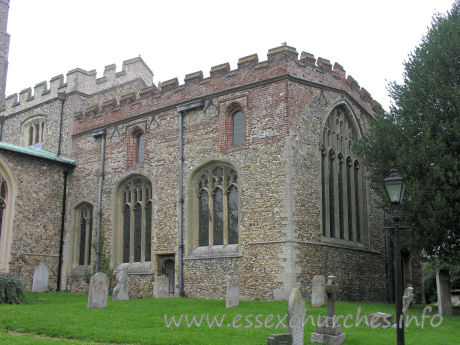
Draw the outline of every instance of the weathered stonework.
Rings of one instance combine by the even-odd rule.
[[[241,299],[287,299],[292,288],[300,287],[309,298],[312,277],[316,275],[335,275],[340,282],[339,297],[350,300],[384,300],[388,286],[385,280],[385,244],[382,214],[377,210],[369,187],[364,190],[366,209],[364,216],[365,231],[361,242],[328,238],[322,235],[321,148],[322,133],[329,115],[338,105],[347,110],[350,122],[363,134],[379,105],[337,63],[333,66],[326,60],[304,53],[299,56],[293,47],[282,46],[269,51],[267,61],[259,62],[256,54],[240,59],[236,70],[231,71],[227,63],[213,67],[208,79],[200,72],[189,74],[181,86],[176,79],[164,82],[159,89],[151,82],[152,74],[141,59],[129,60],[124,66],[126,74],[115,74],[115,66],[106,67],[106,76],[96,79],[95,73],[79,70],[69,71],[66,84],[61,77],[51,80],[49,92],[44,83],[37,85],[34,97],[26,90],[18,98],[8,97],[3,140],[16,145],[24,145],[18,128],[31,117],[41,115],[46,119],[43,149],[57,154],[61,108],[63,103],[61,153],[76,160],[76,166],[69,175],[63,241],[61,286],[71,291],[86,292],[88,287],[83,278],[84,267],[76,260],[79,225],[75,209],[84,202],[93,206],[93,237],[96,229],[101,141],[91,136],[94,129],[107,129],[105,153],[101,227],[115,270],[125,269],[129,277],[129,296],[134,299],[151,294],[155,277],[169,273],[167,263],[174,262],[174,281],[176,293],[178,288],[178,178],[179,118],[176,107],[191,101],[202,100],[205,107],[186,112],[184,119],[184,286],[186,296],[205,298],[225,298],[225,276],[239,277]],[[231,168],[237,173],[238,199],[238,239],[236,244],[197,248],[198,225],[197,182],[205,168],[220,164]],[[123,263],[120,188],[128,178],[139,175],[147,178],[152,187],[151,261],[139,263]],[[55,188],[37,185],[29,204],[16,204],[22,216],[17,222],[19,228],[26,224],[30,207],[39,200],[51,204],[40,225],[33,223],[40,231],[31,241],[53,253],[46,263],[50,269],[50,287],[57,274],[58,251],[49,248],[59,248],[59,231],[61,194],[56,195],[57,186],[62,186],[62,169],[53,166],[53,172],[46,175],[31,171],[24,179],[47,179]],[[232,145],[232,113],[236,109],[244,113],[244,144]],[[133,134],[143,132],[145,140],[143,163],[135,160],[136,144]],[[13,242],[14,251],[27,250],[27,243],[22,244],[19,238]],[[64,104],[58,94],[61,90],[67,92]],[[8,164],[35,164],[16,162],[12,155]],[[41,204],[36,206],[38,211],[47,208]],[[44,226],[52,221],[54,227]],[[22,174],[14,167],[14,174]]]

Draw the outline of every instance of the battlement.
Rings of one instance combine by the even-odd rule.
[[[89,104],[87,109],[81,109],[75,116],[76,121],[74,131],[77,133],[90,127],[102,125],[119,117],[114,113],[119,113],[126,117],[136,114],[174,105],[230,89],[268,80],[279,80],[284,77],[290,77],[319,88],[335,89],[346,93],[356,101],[367,112],[371,114],[380,106],[364,88],[360,87],[356,80],[345,72],[344,68],[338,63],[333,64],[328,60],[320,57],[316,58],[311,53],[303,52],[299,55],[295,48],[283,45],[269,50],[267,54],[268,60],[259,62],[257,54],[249,55],[238,60],[237,69],[231,71],[229,62],[215,66],[211,68],[209,77],[203,79],[203,72],[199,71],[187,74],[184,79],[184,83],[180,85],[178,77],[173,78],[158,84],[158,87],[149,87],[106,101],[100,105]],[[129,106],[136,107],[136,110],[130,111]]]
[[[66,78],[62,74],[54,77],[48,82],[44,81],[35,85],[32,92],[32,87],[24,89],[17,94],[13,94],[7,97],[5,103],[5,110],[6,114],[16,112],[57,97],[59,92],[64,92],[68,93],[75,92],[79,92],[87,95],[91,95],[140,78],[148,87],[154,86],[153,81],[153,74],[150,69],[140,57],[137,57],[123,62],[121,71],[116,72],[116,65],[112,64],[105,67],[102,77],[97,78],[97,74],[95,70],[88,71],[78,68],[71,70],[67,73]]]

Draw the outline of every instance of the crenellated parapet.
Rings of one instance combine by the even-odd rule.
[[[250,55],[239,59],[235,70],[231,70],[228,62],[212,67],[208,78],[204,78],[202,70],[185,75],[184,83],[180,85],[178,77],[159,83],[158,88],[150,87],[107,101],[96,108],[92,105],[88,109],[79,111],[76,115],[75,133],[86,130],[90,126],[98,126],[114,120],[114,115],[100,116],[110,112],[118,112],[128,116],[159,109],[186,102],[198,98],[208,98],[214,94],[235,88],[248,87],[257,83],[280,80],[284,78],[289,78],[311,85],[320,89],[334,90],[345,93],[365,112],[372,115],[380,106],[364,88],[360,87],[354,78],[346,73],[343,67],[338,63],[333,64],[328,60],[320,57],[316,58],[310,53],[303,52],[299,55],[295,48],[285,45],[268,50],[267,60],[259,62],[257,54]],[[123,108],[131,105],[136,107],[135,112]]]
[[[140,57],[137,57],[123,62],[121,71],[116,72],[116,65],[112,64],[105,67],[102,77],[97,76],[96,70],[87,71],[80,68],[73,69],[66,74],[66,79],[62,74],[54,77],[48,82],[44,81],[35,85],[33,89],[30,87],[23,90],[17,94],[12,94],[6,98],[5,107],[6,114],[13,113],[47,101],[56,98],[60,92],[64,92],[68,93],[77,92],[86,95],[91,95],[126,83],[138,79],[142,80],[148,87],[155,87],[153,83],[153,74],[150,69]]]

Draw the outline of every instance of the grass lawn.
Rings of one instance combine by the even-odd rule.
[[[285,333],[284,326],[277,326],[279,314],[282,319],[287,309],[287,301],[266,302],[260,301],[242,301],[238,307],[226,309],[224,300],[173,299],[156,299],[148,298],[137,300],[112,302],[110,297],[106,309],[86,309],[87,295],[52,292],[48,293],[26,293],[27,303],[20,305],[0,305],[0,344],[92,344],[97,343],[142,344],[266,344],[268,335],[275,333]],[[406,344],[422,345],[426,344],[435,345],[460,344],[460,314],[457,310],[455,316],[445,316],[439,327],[430,327],[430,319],[426,319],[423,329],[412,324],[406,331]],[[395,329],[372,329],[362,326],[343,329],[347,336],[344,344],[363,345],[380,345],[396,344]],[[394,305],[385,304],[336,302],[336,315],[353,315],[353,319],[347,320],[347,325],[355,324],[357,309],[361,308],[361,316],[377,311],[393,313]],[[169,328],[165,325],[165,313],[169,322],[174,314],[178,320],[181,314],[195,315],[199,320],[201,315],[209,314],[211,319],[215,315],[220,323],[223,317],[222,327],[209,327],[204,316],[202,326],[187,327],[184,315],[181,326],[177,327],[172,322]],[[325,313],[325,307],[312,309],[307,301],[307,316],[312,314],[316,321],[318,316]],[[410,311],[410,316],[416,316],[420,322],[424,305],[418,305]],[[309,337],[314,328],[309,321],[305,327],[305,344],[310,344]],[[271,313],[274,320],[266,320]],[[432,321],[436,324],[440,322],[438,318]],[[241,314],[241,320],[237,319],[237,314]],[[434,315],[436,309],[427,315]],[[239,328],[231,327],[232,322]],[[11,334],[6,331],[18,332]]]

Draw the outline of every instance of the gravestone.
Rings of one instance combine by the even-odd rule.
[[[414,300],[415,296],[413,292],[413,287],[409,286],[405,289],[403,297],[403,310],[402,308],[403,315],[406,315],[409,308],[411,304]]]
[[[109,285],[109,279],[107,275],[103,272],[99,272],[91,277],[88,297],[88,301],[87,308],[104,308],[107,306],[107,302]]]
[[[154,288],[153,293],[153,297],[158,298],[167,298],[170,296],[169,287],[169,279],[167,276],[163,275],[164,276],[158,276],[155,280]]]
[[[128,285],[128,276],[126,272],[127,271],[122,270],[117,273],[117,284],[115,287],[113,291],[112,297],[112,301],[129,300]]]
[[[41,263],[36,267],[34,271],[32,288],[32,292],[43,292],[48,291],[48,286],[49,272],[46,264],[42,263]]]
[[[292,335],[292,345],[304,345],[304,323],[306,311],[306,307],[299,288],[293,288],[291,292],[288,304],[287,321],[286,329],[288,334]]]
[[[367,317],[366,321],[365,326],[373,328],[388,328],[392,326],[393,322],[393,316],[394,315],[381,312],[374,312],[376,313],[369,314]]]
[[[345,333],[342,333],[341,326],[334,323],[335,307],[335,296],[338,287],[335,276],[328,276],[326,287],[327,307],[326,316],[322,317],[322,321],[316,328],[316,332],[311,333],[311,343],[339,345],[343,343],[346,337]]]
[[[451,315],[452,313],[451,297],[450,292],[450,276],[448,270],[439,270],[436,276],[437,291],[438,307],[438,313],[442,315]]]
[[[321,307],[324,305],[325,295],[325,277],[322,275],[315,275],[312,280],[312,296],[311,301],[312,307]]]
[[[267,345],[292,345],[292,335],[290,334],[273,334],[271,335],[270,335],[267,341]]]
[[[239,305],[239,291],[240,289],[239,278],[234,276],[227,276],[226,280],[227,284],[226,301],[226,308],[234,307]]]

